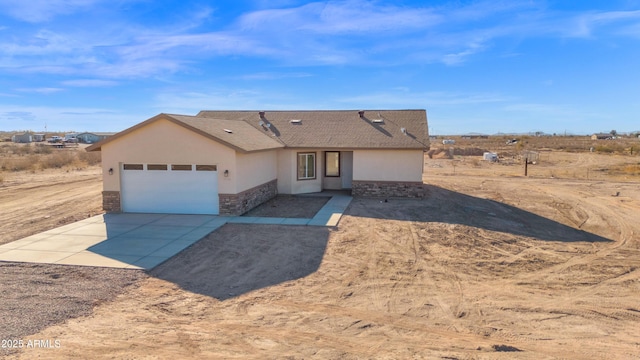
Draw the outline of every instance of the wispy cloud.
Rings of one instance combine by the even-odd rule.
[[[0,124],[10,124],[10,129],[29,129],[38,131],[44,128],[46,123],[48,130],[67,131],[65,130],[88,131],[119,131],[136,123],[138,119],[144,118],[145,114],[123,113],[104,108],[78,107],[32,106],[4,105],[0,104]]]
[[[47,21],[59,15],[63,15],[89,8],[96,4],[105,0],[31,0],[27,1],[15,0],[0,0],[0,9],[16,19],[34,23]]]
[[[21,92],[31,93],[50,94],[60,92],[65,90],[61,88],[45,87],[41,87],[39,88],[20,88],[16,89],[16,91]]]
[[[118,82],[110,80],[90,79],[77,79],[73,80],[63,81],[62,84],[66,86],[79,87],[107,87],[114,86],[118,85]]]
[[[246,74],[238,77],[238,79],[251,81],[258,80],[272,80],[292,78],[300,78],[311,77],[314,75],[310,73],[300,72],[287,73],[265,72],[260,73]]]
[[[536,1],[495,1],[483,0],[470,3],[453,2],[439,6],[407,6],[383,4],[377,1],[348,0],[344,1],[321,1],[299,5],[294,1],[281,1],[278,8],[263,8],[247,12],[221,25],[207,23],[216,13],[216,9],[205,7],[184,9],[177,24],[146,25],[118,20],[118,24],[97,22],[91,31],[70,31],[64,26],[31,29],[0,40],[0,67],[22,72],[47,73],[111,79],[152,77],[157,75],[192,71],[206,66],[214,59],[231,56],[267,59],[274,63],[286,66],[362,65],[372,66],[439,62],[451,66],[460,66],[493,47],[497,41],[507,38],[523,39],[545,37],[586,37],[603,30],[619,36],[640,36],[640,11],[630,11],[569,13],[549,10]],[[10,0],[0,0],[0,8],[15,17],[30,21],[46,21],[57,15],[95,9],[107,3],[103,0],[36,0],[29,2]],[[270,75],[262,74],[254,79],[268,79]]]
[[[374,108],[384,107],[395,108],[428,108],[434,106],[448,106],[471,105],[490,103],[499,103],[506,102],[513,99],[502,95],[491,93],[466,93],[444,92],[412,92],[406,88],[399,91],[379,92],[335,99],[337,103],[351,104],[347,106],[368,106]]]

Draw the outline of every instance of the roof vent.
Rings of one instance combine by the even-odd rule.
[[[233,131],[229,129],[222,129],[227,133],[231,133],[229,134],[233,133]]]
[[[359,117],[362,118],[364,117],[364,111],[358,111]]]
[[[293,124],[301,124],[302,122],[302,120],[298,119],[294,119],[290,120],[290,123]]]
[[[407,135],[407,131],[406,128],[403,127],[399,130],[401,130],[402,134]]]
[[[380,124],[384,124],[384,119],[374,119],[373,118],[372,123]]]

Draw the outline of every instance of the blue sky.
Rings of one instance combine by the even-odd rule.
[[[376,109],[426,109],[432,134],[447,134],[543,131],[549,133],[589,133],[614,130],[621,132],[640,130],[640,0],[576,1],[462,1],[370,1],[360,0],[308,2],[288,0],[184,1],[124,0],[0,0],[0,130],[48,130],[119,131],[160,113],[196,114],[199,110]]]

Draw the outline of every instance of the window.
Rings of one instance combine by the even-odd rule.
[[[196,171],[217,171],[217,165],[196,165]]]
[[[325,177],[340,177],[340,152],[336,152],[332,151],[331,152],[327,151],[325,154]]]
[[[147,166],[147,170],[167,170],[167,165],[165,164],[148,164]]]
[[[171,170],[174,171],[191,171],[192,169],[192,165],[184,165],[175,164],[171,165]]]
[[[143,164],[124,164],[123,167],[124,170],[143,170]]]
[[[297,166],[298,170],[297,175],[298,180],[316,179],[315,168],[315,159],[316,153],[298,153]]]

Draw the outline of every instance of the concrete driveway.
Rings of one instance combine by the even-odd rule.
[[[57,228],[0,246],[0,261],[28,262],[140,269],[150,269],[176,254],[226,223],[229,218],[203,215],[132,214],[103,214]]]
[[[228,222],[293,225],[328,226],[336,226],[351,200],[351,196],[333,196],[312,219],[261,218],[251,217],[228,217],[209,215],[134,214],[103,214],[11,242],[0,246],[0,261],[60,264],[139,269],[151,269],[178,253]]]

